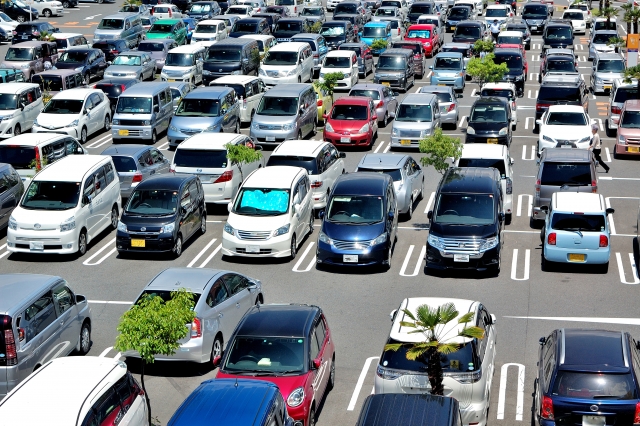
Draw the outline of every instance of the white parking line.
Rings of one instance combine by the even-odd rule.
[[[98,256],[104,251],[115,244],[117,238],[114,238],[108,242],[99,250],[89,258],[83,262],[83,265],[88,266],[95,266],[100,264],[110,256],[117,251],[115,246],[105,255],[97,261],[92,263],[91,261]]]
[[[575,45],[575,49],[578,50],[584,50],[584,46],[580,44],[576,44],[578,45]]]
[[[86,146],[86,148],[91,148],[89,149],[96,148],[97,148],[109,142],[111,138],[111,135],[107,135],[89,145]]]
[[[528,98],[531,99],[537,99],[538,95],[538,90],[533,91],[533,93],[532,94],[532,90],[528,90]]]
[[[427,246],[423,245],[418,258],[418,261],[412,273],[406,274],[406,270],[415,246],[414,245],[410,245],[401,268],[399,275],[407,277],[417,276],[422,265],[422,260],[424,259],[426,252],[426,247]]]
[[[474,88],[470,96],[473,97],[477,97],[480,95],[477,95],[477,89]]]
[[[614,215],[610,214],[608,216],[610,227],[610,233],[611,235],[615,235],[616,233],[615,225],[613,220],[613,216]],[[612,197],[607,197],[605,198],[606,206],[607,208],[611,208],[610,199]]]
[[[530,261],[530,250],[526,249],[525,253],[524,266],[524,273],[522,278],[517,278],[517,271],[518,249],[513,249],[513,255],[511,273],[511,279],[519,281],[525,281],[529,279]]]
[[[383,147],[384,143],[384,141],[380,141],[379,145],[378,145],[374,151],[374,153],[378,153],[381,148]]]
[[[539,76],[539,73],[530,73],[529,77],[529,81],[537,81]]]
[[[156,149],[163,150],[168,150],[169,146],[169,142],[168,141],[163,144],[157,147],[159,148]]]
[[[391,147],[391,142],[389,142],[389,143],[383,151],[383,153],[388,153]]]
[[[11,253],[8,251],[3,252],[5,253],[0,254],[0,260]],[[1,246],[0,245],[0,250],[4,250],[7,246],[7,244],[6,243]]]
[[[618,252],[616,252],[616,259],[621,283],[626,284],[635,285],[640,284],[640,278],[637,270],[633,253],[628,253],[631,267],[633,281],[627,281],[625,275],[621,254]]]
[[[114,348],[111,346],[102,351],[98,357],[98,358],[102,358],[106,356],[108,352],[109,352]]]
[[[497,414],[497,419],[500,420],[504,419],[505,403],[505,397],[507,384],[508,366],[516,366],[518,369],[517,388],[516,407],[516,421],[523,421],[523,401],[525,377],[525,366],[517,363],[505,363],[501,368],[499,395]]]
[[[461,127],[463,123],[465,120],[466,116],[463,116],[460,120],[459,124],[458,122],[458,127]]]
[[[526,117],[525,122],[525,130],[527,130],[530,128],[529,121],[531,120],[531,125],[532,129],[534,126],[535,120],[534,122],[534,117]],[[523,157],[524,155],[524,150],[523,152]]]
[[[106,304],[125,305],[130,305],[134,303],[130,301],[112,301],[94,300],[88,300],[88,303],[93,304]]]
[[[312,268],[316,263],[316,256],[314,255],[311,260],[307,267],[303,270],[299,269],[300,266],[305,259],[310,250],[312,249],[315,243],[316,242],[310,242],[310,244],[309,244],[292,269],[293,272],[307,272],[312,269]]]
[[[366,359],[366,360],[357,382],[355,388],[348,406],[346,411],[353,411],[355,407],[360,391],[362,387],[368,371],[372,361],[380,359],[377,357],[370,357]]]
[[[187,266],[189,268],[193,267],[193,266],[207,251],[217,240],[216,238],[213,238],[196,256]]]
[[[605,151],[607,159],[604,161],[609,163],[613,160],[611,160],[611,155],[610,151],[608,147],[605,147]]]
[[[221,244],[219,244],[214,250],[198,267],[199,268],[204,268],[217,254],[221,249]]]
[[[533,196],[530,194],[519,194],[518,196],[518,200],[516,212],[516,216],[521,216],[522,210],[522,202],[524,197],[527,197],[527,216],[531,218],[532,212],[532,202]]]
[[[437,193],[433,192],[432,192],[427,203],[425,207],[424,213],[427,214],[428,212],[431,208],[434,202],[435,194]]]

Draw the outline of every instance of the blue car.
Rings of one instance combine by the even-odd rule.
[[[459,52],[439,52],[436,57],[433,64],[429,68],[433,70],[430,80],[430,85],[437,86],[452,86],[457,91],[461,92],[464,90],[466,77],[466,68],[463,55]]]
[[[391,23],[388,21],[377,21],[373,22],[370,22],[364,25],[363,30],[359,34],[361,41],[371,47],[374,40],[383,39],[387,41],[389,48],[392,42],[391,27]],[[380,49],[372,49],[372,53],[377,54],[384,52],[386,48]]]
[[[187,43],[188,45],[191,41],[192,35],[195,30],[198,21],[194,18],[190,17],[182,19],[185,26],[187,30]]]
[[[540,344],[537,379],[534,385],[534,426],[587,425],[631,425],[640,423],[638,419],[640,415],[640,346],[627,332],[600,330],[576,329],[556,329],[546,337],[540,338]]]
[[[361,266],[383,265],[390,269],[393,246],[395,242],[398,226],[398,211],[393,179],[389,174],[373,172],[357,172],[339,176],[334,184],[325,210],[320,212],[322,223],[318,238],[317,251],[317,261],[320,265]]]

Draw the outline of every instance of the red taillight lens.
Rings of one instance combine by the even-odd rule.
[[[322,99],[318,99],[317,102],[317,106],[323,106],[323,101]]]
[[[556,245],[557,236],[556,233],[550,233],[547,238],[547,243],[550,245]]]
[[[226,171],[213,183],[221,183],[231,181],[233,177],[233,171]]]
[[[614,114],[621,114],[621,107],[611,106],[611,113]]]
[[[138,183],[142,181],[143,180],[143,176],[141,172],[137,172],[133,175],[132,182],[133,183]]]
[[[41,169],[41,165],[39,149],[40,148],[36,147],[34,148],[35,152],[35,159],[36,171],[38,171]]]
[[[605,235],[600,235],[599,243],[599,247],[608,247],[609,241],[607,236]]]
[[[401,33],[401,29],[399,27],[398,29],[398,35],[402,34]]]
[[[553,404],[553,403],[550,397],[544,395],[542,403],[541,416],[541,417],[545,419],[554,419]]]
[[[120,85],[121,91],[122,92],[124,92],[126,90],[126,86],[124,85]]]
[[[536,106],[536,110],[539,111],[543,111],[545,109],[550,107],[550,104],[543,104],[537,103]]]
[[[535,186],[535,190],[538,194],[540,191],[541,182],[539,178],[536,182]]]
[[[640,423],[640,403],[639,401],[636,405],[634,419],[633,423]]]
[[[191,338],[202,337],[202,327],[201,320],[198,318],[194,318],[193,322],[191,324]]]
[[[591,184],[592,188],[592,193],[597,193],[597,182],[596,180],[592,180]]]
[[[447,112],[451,112],[451,111],[455,110],[455,104],[454,103],[450,104],[450,105],[447,111]]]
[[[319,54],[314,54],[313,57],[315,58],[319,58]]]
[[[382,108],[384,104],[384,102],[385,101],[381,100],[377,103],[376,108]]]
[[[14,338],[13,331],[9,329],[4,331],[4,335],[6,350],[5,349],[6,363],[7,366],[13,365],[17,365],[17,352]]]
[[[315,181],[311,183],[311,188],[319,188],[323,186],[323,182],[321,181]]]

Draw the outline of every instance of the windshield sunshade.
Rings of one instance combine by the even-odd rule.
[[[287,212],[289,203],[289,189],[255,188],[242,188],[236,199],[234,207],[234,213],[259,216],[271,216],[283,214]]]

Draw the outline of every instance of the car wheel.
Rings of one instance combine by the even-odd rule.
[[[298,83],[301,83],[302,81],[300,75],[298,78]]]
[[[409,208],[406,214],[407,221],[408,219],[409,221],[412,217],[413,213],[413,200],[411,197],[409,204]]]
[[[201,233],[203,236],[206,232],[207,224],[206,218],[206,215],[202,215],[201,220],[200,234]]]
[[[387,271],[388,270],[390,270],[392,266],[392,261],[393,245],[395,244],[391,243],[390,242],[389,247],[386,262]]]
[[[152,135],[151,142],[153,146],[157,141],[157,134],[155,130],[153,130]]]
[[[512,125],[512,130],[515,131],[517,126],[517,123],[513,124]]]
[[[610,129],[609,126],[609,122],[607,119],[605,122],[605,128],[606,136],[609,137],[615,137],[617,132],[615,129]]]
[[[313,233],[314,227],[314,223],[315,215],[313,211],[314,210],[312,210],[309,216],[310,216],[309,225],[309,230],[308,235],[310,235]]]
[[[236,122],[235,131],[236,134],[239,134],[240,132],[240,119],[238,118]]]
[[[16,21],[21,23],[25,22],[25,18],[22,16],[18,16],[16,19]]]
[[[421,187],[420,192],[417,198],[418,201],[422,200],[424,197],[424,177],[421,184]]]
[[[43,16],[48,17],[46,18],[51,17],[52,14],[50,10],[48,9],[44,9],[43,12]]]
[[[297,243],[295,234],[293,234],[291,238],[290,247],[290,258],[291,260],[295,259],[296,255],[297,247]]]
[[[178,258],[181,256],[183,247],[182,245],[183,243],[181,234],[178,234],[174,247],[172,251],[174,258]]]
[[[83,126],[81,130],[80,138],[80,142],[81,144],[85,144],[87,141],[87,131],[86,127]]]
[[[383,121],[383,127],[387,127],[389,120],[389,115],[387,110],[385,113],[385,115]]]
[[[310,411],[308,420],[307,425],[308,426],[315,426],[316,422],[316,420],[315,407],[312,407]]]
[[[216,357],[220,357],[222,355],[223,343],[221,335],[217,335],[213,343],[212,348],[210,359],[212,363]]]
[[[318,135],[317,134],[317,124],[315,119],[313,123],[312,134],[311,132],[312,136]]]
[[[84,256],[82,255],[86,254],[87,248],[87,235],[85,230],[81,230],[78,240],[78,250],[77,252],[79,257]]]
[[[91,78],[90,73],[84,74],[83,81],[85,85],[89,85],[91,80]]]
[[[328,389],[333,389],[335,385],[335,353],[334,356],[332,358],[332,363],[331,367],[329,380],[328,385]]]
[[[14,130],[14,136],[17,136],[21,134],[21,128],[19,124],[16,124],[16,126]]]
[[[64,1],[62,4],[64,8],[69,8],[71,7],[69,2],[68,1]]]
[[[117,229],[119,217],[118,219],[118,210],[116,206],[115,205],[112,209],[111,214],[110,221],[112,229],[115,230]]]
[[[300,129],[297,136],[298,140],[302,140],[302,133]]]
[[[86,321],[82,326],[79,336],[79,340],[76,348],[76,352],[81,355],[86,355],[89,351],[91,347],[91,332],[89,324]]]

